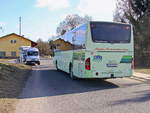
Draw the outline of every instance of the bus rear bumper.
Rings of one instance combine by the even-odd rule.
[[[83,77],[84,76],[80,77],[76,76],[79,78],[86,79],[111,79],[120,78],[131,77],[133,75],[127,76],[129,75],[125,76],[113,76],[115,77],[109,76],[100,76],[102,77],[98,76],[85,76]]]
[[[123,77],[131,77],[132,76],[132,73],[110,73],[108,72],[108,73],[98,73],[98,72],[95,72],[95,73],[89,73],[89,72],[88,73],[86,72],[84,75],[84,76],[82,76],[81,78],[98,78],[98,79],[109,79],[109,78],[123,78]],[[80,78],[80,77],[79,78]]]

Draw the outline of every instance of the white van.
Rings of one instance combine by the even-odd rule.
[[[23,46],[22,51],[20,55],[20,59],[22,59],[20,61],[25,63],[26,64],[36,64],[40,65],[40,61],[39,50],[37,48],[29,47],[24,47]]]

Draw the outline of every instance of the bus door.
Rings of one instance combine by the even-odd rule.
[[[73,41],[73,47],[74,45],[73,50],[73,61],[72,62],[74,70],[74,75],[80,77],[82,76],[80,75],[83,75],[84,64],[85,52],[82,48],[81,46],[86,46],[84,45],[80,45],[78,44],[79,40],[76,38],[80,38],[76,35],[78,35],[77,32],[74,32]]]
[[[73,42],[73,52],[72,56],[73,54],[72,61],[73,71],[74,75],[78,75],[78,61],[76,53],[75,45],[76,37],[76,31],[73,31],[72,44]]]

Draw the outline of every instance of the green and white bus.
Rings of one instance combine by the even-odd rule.
[[[70,44],[71,45],[68,49],[64,51],[60,50],[56,50],[55,52],[54,61],[55,66],[56,64],[56,69],[61,70],[70,74],[71,79],[80,78],[117,78],[128,77],[132,76],[133,60],[134,53],[133,36],[133,32],[132,25],[120,23],[109,22],[105,22],[91,21],[91,22],[81,25],[59,37],[59,38],[65,42]]]

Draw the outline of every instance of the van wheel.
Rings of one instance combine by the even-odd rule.
[[[38,62],[38,65],[40,65],[40,62]]]
[[[70,65],[70,69],[68,70],[70,70],[69,75],[70,73],[70,77],[72,80],[76,80],[78,78],[74,76],[73,71],[73,67],[74,66]]]
[[[25,65],[29,65],[29,63],[27,62],[25,62]]]

